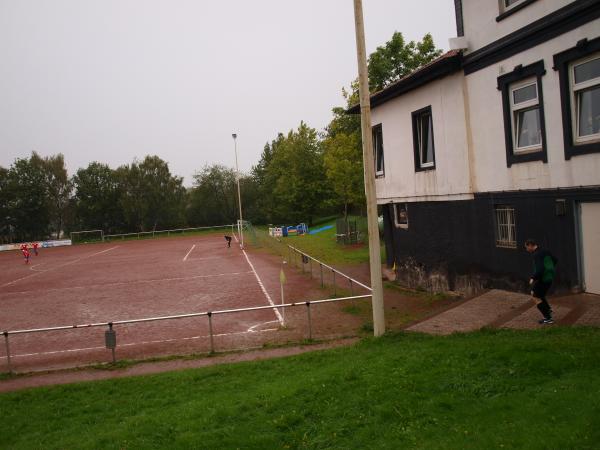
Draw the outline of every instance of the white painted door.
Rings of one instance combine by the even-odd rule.
[[[583,268],[586,291],[591,293],[600,294],[600,202],[595,203],[581,203],[581,210],[582,240],[583,250]]]

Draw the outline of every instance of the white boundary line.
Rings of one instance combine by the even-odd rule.
[[[186,261],[188,257],[192,252],[194,249],[196,245],[194,243],[190,249],[183,259],[183,261]]]
[[[247,262],[255,276],[261,289],[263,292],[269,303],[273,308],[273,310],[281,326],[284,326],[283,318],[279,311],[276,307],[269,294],[265,288],[260,278],[250,260],[246,252],[242,248],[242,252],[245,257]]]
[[[81,352],[95,350],[106,350],[106,347],[102,346],[98,346],[96,347],[78,348],[72,349],[60,350],[41,352],[21,354],[11,354],[11,359],[18,357],[26,357],[50,355],[65,353]],[[204,339],[208,339],[211,335],[201,335],[199,336],[195,336],[160,340],[144,341],[132,343],[119,344],[117,348],[124,347],[131,347],[140,345],[159,344],[180,341]],[[237,332],[214,334],[213,337],[223,337],[259,333],[277,331],[279,330],[276,328],[257,330],[250,330]],[[5,360],[7,356],[0,356],[0,360]],[[256,324],[253,328],[261,324]]]
[[[90,258],[94,256],[102,254],[118,248],[117,246],[98,252],[88,255],[82,257],[72,261],[62,264],[53,267],[44,271],[40,271],[18,279],[12,281],[4,284],[0,285],[0,287],[4,287],[12,285],[17,282],[40,274],[76,263],[84,259]]]

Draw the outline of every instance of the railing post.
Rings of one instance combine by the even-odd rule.
[[[212,312],[208,311],[207,314],[209,322],[209,326],[210,344],[210,353],[212,354],[215,352],[214,347],[213,327],[212,326]]]
[[[321,284],[321,288],[325,287],[324,286],[323,273],[323,267],[322,263],[319,262],[320,268],[320,274]]]
[[[5,339],[6,350],[7,360],[8,372],[12,374],[11,358],[10,351],[8,332],[9,331],[5,331],[3,332]]]
[[[308,301],[306,302],[307,310],[308,324],[309,336],[309,340],[312,340],[312,323],[311,316],[310,301]]]
[[[337,296],[336,277],[335,275],[336,273],[334,269],[332,269],[332,270],[333,278],[334,296]]]

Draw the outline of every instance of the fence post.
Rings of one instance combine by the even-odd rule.
[[[312,278],[313,273],[312,268],[312,258],[309,258],[310,275],[311,280]]]
[[[214,350],[214,339],[213,335],[212,318],[212,312],[208,311],[207,314],[209,322],[210,345],[210,352],[212,355],[215,351]]]
[[[4,331],[5,342],[6,348],[7,360],[8,372],[12,374],[11,358],[9,342],[8,331]]]
[[[351,296],[354,296],[354,293],[352,279],[350,278],[348,278],[350,286]]]
[[[309,335],[309,340],[312,340],[312,322],[311,318],[310,301],[308,301],[306,302],[307,310],[308,321]]]

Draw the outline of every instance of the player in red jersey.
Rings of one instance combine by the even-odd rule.
[[[38,256],[38,249],[39,243],[37,242],[33,242],[32,245],[33,250],[35,255]]]
[[[22,244],[21,246],[21,250],[23,254],[25,261],[26,264],[29,264],[30,253],[28,248],[27,244]]]

